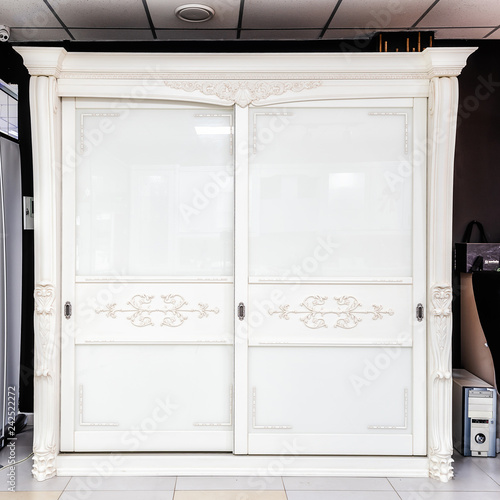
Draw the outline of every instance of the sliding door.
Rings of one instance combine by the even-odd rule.
[[[63,451],[151,450],[182,451],[232,451],[233,362],[233,115],[231,110],[205,106],[69,101],[65,102],[65,140],[63,184],[64,199],[63,302],[67,302],[64,319],[62,445]]]
[[[405,100],[334,102],[250,110],[251,129],[249,158],[248,373],[248,452],[254,454],[269,453],[399,455],[425,454],[425,325],[415,316],[418,303],[425,304],[425,141],[425,102],[411,99]]]
[[[232,451],[238,454],[310,454],[421,455],[426,454],[425,355],[425,252],[425,99],[389,99],[305,103],[254,108],[234,108],[158,102],[145,103],[66,100],[64,104],[63,185],[63,302],[67,302],[63,324],[62,450],[69,451]]]

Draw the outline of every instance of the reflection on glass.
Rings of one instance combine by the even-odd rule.
[[[225,112],[185,109],[153,110],[148,108],[105,112],[84,110],[77,118],[77,142],[81,147],[76,172],[76,260],[77,274],[87,276],[231,276],[233,272],[233,185],[232,116]]]
[[[410,109],[387,110],[355,108],[298,108],[289,110],[277,109],[266,114],[255,112],[252,117],[254,125],[253,135],[254,147],[250,154],[250,276],[255,277],[288,277],[292,278],[331,277],[411,276],[412,246],[412,186]],[[271,135],[273,111],[277,116],[286,114],[287,124]],[[267,142],[258,141],[265,136]]]

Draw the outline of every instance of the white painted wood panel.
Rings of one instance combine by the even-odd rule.
[[[349,284],[341,285],[296,283],[287,285],[278,284],[250,285],[250,302],[248,318],[249,326],[249,341],[251,345],[280,344],[371,345],[383,344],[411,346],[413,337],[413,320],[412,285],[363,285]]]
[[[234,126],[232,111],[190,105],[156,106],[136,106],[129,100],[96,103],[96,109],[84,101],[65,102],[66,146],[69,152],[62,182],[67,209],[64,213],[64,293],[71,306],[71,315],[64,320],[66,341],[64,370],[69,375],[63,389],[62,449],[66,451],[129,451],[138,433],[151,431],[144,440],[139,434],[139,451],[231,451],[234,419],[233,286],[233,183]],[[174,411],[165,416],[170,403]]]
[[[235,162],[235,258],[234,305],[233,315],[234,321],[234,332],[235,386],[235,416],[234,439],[234,454],[239,455],[248,454],[248,428],[247,423],[248,401],[248,322],[247,317],[239,319],[238,310],[240,303],[248,307],[248,173],[248,153],[249,149],[248,136],[249,127],[248,118],[248,108],[235,107],[235,116],[237,123]]]
[[[134,453],[155,452],[164,452],[168,449],[172,452],[190,452],[198,454],[204,452],[229,452],[233,446],[233,432],[216,430],[204,431],[198,431],[194,433],[174,431],[109,431],[104,437],[102,432],[90,431],[75,431],[75,446],[82,452],[94,452],[101,449],[105,446],[107,450],[117,452],[121,451]]]
[[[421,441],[425,433],[425,418],[413,431],[413,407],[418,407],[418,417],[425,406],[425,392],[413,390],[413,380],[425,365],[425,351],[412,349],[415,333],[422,335],[422,327],[416,319],[416,306],[425,300],[425,230],[425,163],[422,159],[420,142],[426,129],[422,108],[414,112],[415,101],[397,100],[380,102],[363,101],[338,104],[335,100],[318,106],[304,103],[283,107],[263,107],[251,110],[252,130],[250,135],[249,300],[248,312],[250,417],[249,453],[278,453],[283,443],[277,435],[285,434],[299,438],[307,453],[382,454],[413,454],[413,441]]]
[[[170,431],[161,442],[165,450],[180,451],[184,449],[211,452],[213,443],[218,443],[215,449],[229,451],[233,448],[231,442],[233,415],[233,373],[232,346],[118,346],[106,345],[102,346],[80,346],[76,347],[75,403],[75,447],[81,451],[116,450],[128,451],[157,450],[161,447],[155,433]],[[86,442],[85,435],[86,431],[100,434],[100,440]],[[138,440],[137,449],[130,450],[131,443]],[[214,437],[205,442],[203,438],[212,433]],[[173,443],[170,447],[168,435]]]
[[[167,342],[190,343],[194,342],[233,343],[233,285],[225,283],[150,283],[130,283],[123,281],[96,284],[90,283],[76,285],[74,316],[70,321],[76,322],[75,342],[80,343],[119,342]]]
[[[297,455],[310,456],[332,455],[332,450],[336,450],[334,455],[341,456],[346,460],[349,455],[368,456],[403,456],[412,454],[412,439],[411,435],[397,436],[365,436],[361,446],[358,434],[349,435],[344,433],[338,434],[297,434],[274,435],[254,434],[249,435],[249,453],[257,455],[274,455],[278,454],[282,456],[290,455],[289,460],[296,459]],[[283,461],[288,460],[283,457]]]
[[[250,437],[255,434],[302,435],[308,434],[351,435],[352,454],[368,454],[366,436],[379,436],[378,443],[382,444],[384,436],[406,435],[405,454],[412,454],[412,374],[411,349],[403,347],[384,348],[336,347],[251,347],[249,357],[249,388],[252,400],[252,410],[249,414]],[[327,447],[318,447],[316,442],[307,448],[309,453],[326,453]],[[333,445],[327,453],[349,453],[344,449],[338,450]],[[252,453],[258,453],[255,445]],[[382,445],[378,453],[384,453]]]
[[[427,207],[425,194],[420,195],[417,193],[425,193],[427,185],[427,164],[425,151],[427,146],[427,128],[426,123],[427,99],[414,99],[414,114],[416,125],[413,130],[413,167],[415,174],[413,178],[415,194],[413,201],[414,206],[413,215],[414,238],[413,247],[413,304],[422,304],[424,308],[424,317],[421,322],[413,319],[413,357],[412,361],[413,373],[412,384],[415,404],[413,406],[413,454],[418,455],[425,455],[427,451],[427,435],[428,425],[426,396],[427,398],[426,383],[427,369],[428,363],[426,350],[427,342],[427,332],[426,319],[431,312],[426,308],[427,298],[427,275],[421,271],[427,268],[427,257],[426,248],[421,243],[421,238],[425,238],[427,217]]]

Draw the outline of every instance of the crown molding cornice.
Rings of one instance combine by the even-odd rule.
[[[57,78],[60,77],[64,59],[66,58],[67,52],[64,48],[56,47],[13,47],[22,57],[25,65],[31,76],[53,76]]]
[[[221,53],[177,53],[173,54],[147,53],[111,53],[69,52],[59,47],[16,47],[31,75],[55,76],[64,79],[180,80],[193,79],[219,80],[264,79],[274,80],[281,79],[367,80],[390,79],[430,79],[437,76],[444,77],[458,76],[464,66],[467,58],[477,48],[467,47],[429,48],[419,53],[239,53],[235,54]]]

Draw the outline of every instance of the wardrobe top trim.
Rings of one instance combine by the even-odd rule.
[[[100,79],[145,80],[185,79],[226,80],[238,79],[255,80],[291,80],[308,78],[322,80],[345,80],[430,79],[434,77],[456,77],[465,65],[468,56],[475,51],[477,47],[460,47],[428,48],[418,53],[219,53],[114,53],[68,52],[62,47],[40,47],[20,46],[14,48],[23,58],[25,65],[32,76],[53,76],[60,79]]]

